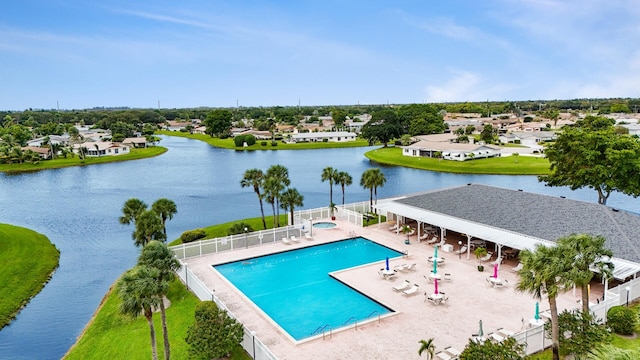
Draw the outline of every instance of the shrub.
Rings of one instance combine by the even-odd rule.
[[[251,134],[247,134],[246,136],[245,134],[244,141],[248,144],[246,145],[251,146],[255,144],[256,143],[256,139],[255,136]]]
[[[271,146],[277,146],[278,145],[277,141],[273,140],[271,143]]]
[[[323,138],[322,142],[323,141],[324,142],[328,142],[329,141],[328,138]]]
[[[638,323],[638,316],[635,310],[627,307],[621,306],[615,306],[608,310],[607,315],[607,322],[609,326],[615,333],[625,335],[632,335]]]
[[[192,358],[204,359],[223,358],[228,358],[233,349],[240,344],[243,338],[244,331],[243,325],[232,318],[228,314],[225,310],[220,310],[212,301],[202,301],[196,307],[194,316],[196,321],[188,328],[185,341],[189,346],[189,353]]]
[[[244,228],[245,229],[246,227],[247,231],[246,232],[253,232],[252,226],[243,222],[239,222],[241,223],[236,223],[234,224],[228,229],[227,234],[230,235],[241,234],[245,232]]]
[[[261,143],[261,146],[266,146],[267,145],[267,141],[261,141],[260,145]]]
[[[242,147],[245,141],[245,136],[243,135],[238,135],[234,137],[234,142],[236,147]]]
[[[204,229],[196,229],[194,230],[190,230],[183,232],[181,236],[180,237],[181,242],[183,243],[187,243],[195,241],[203,238],[207,235]]]

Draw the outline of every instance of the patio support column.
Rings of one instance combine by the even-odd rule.
[[[470,241],[472,237],[471,235],[467,234],[467,260],[470,260],[470,254],[471,248]]]
[[[497,248],[498,248],[498,252],[496,260],[497,258],[498,260],[501,256],[501,250],[503,246],[502,244],[496,244]],[[498,269],[500,270],[500,264],[501,266],[500,262],[498,265]]]
[[[422,222],[418,220],[416,220],[417,222],[417,237],[418,241],[420,241],[421,233]]]
[[[608,278],[605,277],[604,281],[604,285],[603,300],[607,300],[608,281]]]

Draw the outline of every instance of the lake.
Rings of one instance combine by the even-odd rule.
[[[200,141],[174,137],[163,137],[161,144],[170,150],[155,158],[132,161],[18,174],[0,174],[0,222],[26,227],[44,234],[61,250],[60,266],[50,282],[28,305],[9,326],[0,331],[0,359],[60,359],[75,341],[110,287],[123,272],[134,265],[139,251],[133,244],[131,236],[134,227],[120,225],[118,221],[122,206],[127,199],[137,197],[149,204],[161,197],[169,198],[177,204],[178,214],[167,223],[168,239],[176,239],[183,231],[236,219],[261,216],[257,198],[252,188],[241,188],[239,184],[243,174],[249,168],[266,169],[275,163],[288,167],[292,184],[304,197],[304,208],[316,208],[329,204],[329,183],[320,181],[322,169],[328,166],[350,173],[354,184],[346,188],[346,203],[369,200],[369,191],[359,186],[360,176],[366,169],[377,166],[362,155],[371,148],[283,151],[237,151],[214,148]],[[547,188],[533,176],[501,176],[448,174],[397,167],[381,167],[388,181],[378,192],[379,198],[471,183],[478,183],[597,202],[597,194],[592,190],[571,191],[565,188]],[[640,213],[640,201],[615,193],[607,202],[611,206]],[[340,186],[334,186],[334,203],[342,203]],[[265,206],[265,214],[270,215],[271,206]]]

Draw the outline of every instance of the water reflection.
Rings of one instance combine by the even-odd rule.
[[[353,185],[346,188],[346,202],[369,200],[369,191],[359,186],[360,176],[367,169],[375,165],[362,156],[367,148],[296,151],[273,151],[239,152],[213,148],[201,142],[182,138],[165,137],[161,144],[171,150],[158,157],[136,161],[52,170],[23,174],[0,174],[0,221],[30,228],[47,235],[61,251],[60,266],[52,280],[10,326],[0,331],[0,359],[59,359],[73,343],[111,285],[120,274],[135,263],[138,252],[131,238],[133,228],[120,225],[117,220],[124,202],[131,197],[137,197],[149,204],[161,197],[171,198],[177,205],[179,213],[167,225],[169,239],[175,239],[185,230],[240,218],[260,216],[256,194],[250,189],[240,187],[239,182],[245,170],[255,167],[265,170],[273,164],[282,164],[289,169],[293,185],[304,197],[305,209],[328,205],[329,183],[320,181],[322,169],[329,165],[353,175]],[[573,192],[567,189],[548,188],[531,176],[493,176],[445,174],[398,167],[382,167],[388,183],[377,191],[380,198],[474,182],[595,202],[597,198],[595,192],[588,190]],[[640,212],[638,201],[615,193],[608,202],[611,206]],[[341,202],[341,189],[334,185],[334,202]]]

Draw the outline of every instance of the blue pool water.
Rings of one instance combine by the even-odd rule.
[[[326,229],[328,228],[332,228],[337,226],[335,223],[331,222],[319,222],[313,224],[313,227],[318,228]]]
[[[292,337],[299,340],[312,336],[315,330],[328,324],[334,330],[354,323],[352,317],[360,321],[388,313],[393,311],[329,276],[331,272],[383,260],[387,257],[396,257],[403,254],[358,236],[358,238],[320,245],[214,266],[222,274]]]

